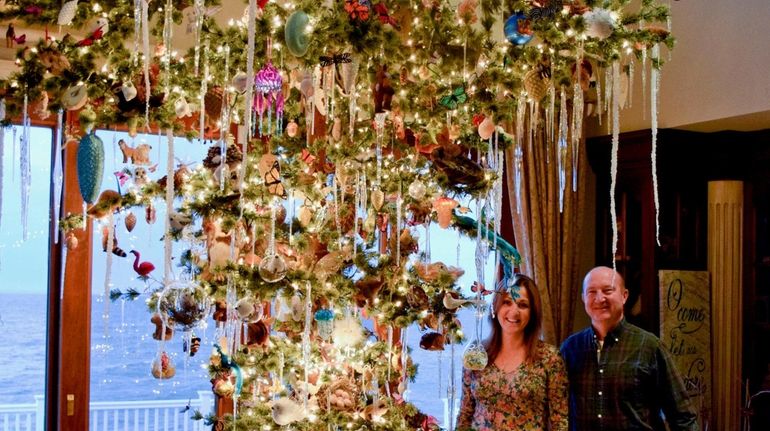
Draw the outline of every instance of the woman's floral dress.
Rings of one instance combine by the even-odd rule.
[[[564,362],[557,349],[552,346],[539,341],[540,358],[532,363],[524,363],[511,373],[506,373],[491,364],[481,371],[464,370],[462,399],[457,428],[458,430],[491,431],[514,430],[518,431],[541,430],[562,431],[568,429],[568,383]]]

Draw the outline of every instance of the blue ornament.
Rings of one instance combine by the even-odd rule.
[[[523,45],[529,42],[533,36],[533,32],[531,28],[531,22],[523,12],[516,12],[507,19],[504,25],[504,32],[508,41],[515,45]]]
[[[83,198],[87,203],[93,203],[97,200],[100,190],[104,169],[104,145],[101,139],[92,132],[83,136],[79,143],[77,153],[77,172],[80,191]]]
[[[288,51],[293,55],[297,57],[303,57],[309,48],[309,41],[306,33],[306,28],[309,22],[309,17],[303,10],[297,10],[287,19],[284,31],[285,40]]]

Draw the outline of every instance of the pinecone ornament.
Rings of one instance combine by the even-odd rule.
[[[79,186],[82,197],[88,203],[94,203],[99,195],[104,169],[104,146],[102,140],[93,133],[86,135],[80,140],[77,151],[77,170]]]
[[[546,94],[550,81],[548,77],[538,68],[531,70],[524,75],[523,82],[524,88],[528,95],[533,101],[537,102],[541,101]]]

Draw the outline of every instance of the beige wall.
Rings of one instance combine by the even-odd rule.
[[[672,29],[677,41],[671,60],[663,67],[660,95],[659,128],[680,128],[707,131],[731,129],[750,130],[770,128],[770,32],[767,27],[770,22],[770,1],[766,0],[682,0],[671,1]],[[643,119],[641,85],[637,72],[633,98],[633,107],[622,112],[621,125],[623,131],[650,129],[650,118]],[[589,135],[607,135],[606,124],[600,129],[591,123]],[[663,49],[663,59],[668,57],[667,51]]]

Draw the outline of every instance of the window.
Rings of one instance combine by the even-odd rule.
[[[150,292],[160,287],[163,279],[164,234],[166,213],[164,200],[155,201],[155,222],[148,224],[144,207],[124,209],[114,216],[114,232],[117,248],[111,255],[103,251],[102,234],[109,224],[106,219],[94,223],[93,246],[90,391],[91,395],[91,428],[101,427],[131,429],[136,426],[142,429],[147,422],[150,429],[195,429],[203,422],[188,423],[191,411],[182,411],[190,404],[193,411],[202,398],[212,398],[207,368],[209,349],[204,348],[192,358],[183,353],[182,333],[178,332],[163,345],[152,337],[155,326],[150,321],[151,315],[145,302]],[[166,175],[167,139],[165,135],[141,135],[131,139],[127,134],[101,130],[96,133],[104,143],[106,159],[101,190],[119,190],[123,194],[134,185],[137,173],[147,176],[147,181],[156,181]],[[174,144],[177,163],[200,163],[209,147],[177,137]],[[128,147],[136,148],[145,144],[150,146],[149,153],[150,166],[123,163],[120,140]],[[171,379],[155,379],[151,373],[152,363],[162,351],[166,352],[176,370]],[[140,280],[133,268],[134,260],[153,263],[155,269],[146,281]],[[124,297],[112,301],[105,293],[105,282],[108,291],[119,290],[124,294],[133,288],[139,295],[133,299]],[[201,346],[212,344],[213,327],[195,331],[196,336],[202,338]],[[132,231],[128,231],[125,220],[130,212],[136,217],[136,224]],[[174,256],[178,256],[189,244],[174,241]],[[138,258],[131,254],[132,249],[140,252]]]
[[[0,422],[4,429],[32,429],[36,423],[43,423],[45,386],[48,272],[51,157],[52,129],[36,127],[30,128],[29,162],[30,174],[26,222],[22,219],[23,176],[21,171],[22,149],[21,142],[22,128],[15,126],[4,130],[0,187],[2,208],[0,216],[0,329],[3,333],[4,354],[0,356]],[[22,226],[26,223],[28,236],[24,240]]]

